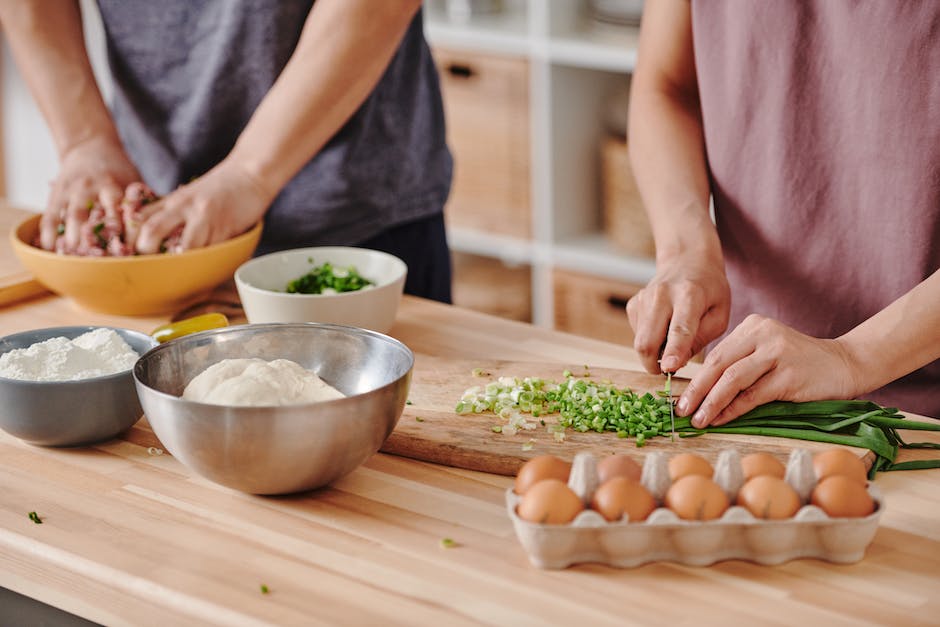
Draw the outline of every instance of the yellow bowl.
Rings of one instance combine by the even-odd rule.
[[[174,312],[190,304],[204,293],[231,278],[236,268],[251,256],[261,235],[261,222],[246,233],[221,243],[180,253],[157,254],[122,257],[89,257],[57,254],[32,245],[38,232],[40,215],[35,215],[21,223],[10,232],[11,244],[19,260],[34,277],[53,292],[69,298],[82,307],[97,312],[121,315],[150,315]]]

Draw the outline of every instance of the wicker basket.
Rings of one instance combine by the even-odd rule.
[[[602,195],[604,230],[609,239],[617,249],[627,254],[638,257],[652,258],[655,254],[654,242],[650,227],[629,162],[626,139],[608,135],[602,141]]]

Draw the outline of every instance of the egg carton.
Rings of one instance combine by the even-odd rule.
[[[643,522],[607,521],[597,512],[587,508],[598,483],[596,460],[590,453],[579,453],[574,458],[568,484],[587,507],[570,524],[562,525],[532,523],[521,519],[515,511],[521,497],[510,488],[506,494],[507,509],[516,533],[532,564],[543,569],[561,569],[577,563],[592,562],[627,568],[657,561],[671,561],[687,565],[706,566],[723,560],[742,559],[765,565],[773,565],[800,558],[815,558],[837,563],[852,563],[860,561],[874,536],[884,507],[880,492],[869,482],[867,490],[875,502],[875,512],[862,518],[830,518],[821,508],[807,503],[816,483],[811,453],[802,449],[791,450],[784,479],[794,488],[804,504],[792,518],[781,520],[758,519],[742,506],[734,505],[737,492],[744,482],[739,454],[734,448],[721,451],[712,478],[727,494],[731,505],[719,519],[708,521],[685,521],[661,504],[670,485],[667,456],[660,451],[646,455],[640,481],[656,500],[658,507]]]

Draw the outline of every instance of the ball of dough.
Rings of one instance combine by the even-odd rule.
[[[315,374],[295,362],[284,359],[269,361],[257,358],[225,359],[209,367],[191,380],[184,390],[182,398],[205,403],[229,406],[274,406],[324,401],[345,397],[342,393],[326,383]]]

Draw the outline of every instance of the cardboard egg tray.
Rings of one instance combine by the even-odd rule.
[[[808,502],[816,482],[811,453],[801,449],[792,450],[787,464],[785,480],[795,489],[804,504],[794,517],[783,520],[757,519],[744,507],[734,505],[735,497],[744,480],[738,453],[732,448],[720,452],[712,479],[728,494],[731,507],[718,519],[710,521],[685,521],[661,504],[670,483],[667,456],[659,451],[647,454],[640,480],[660,506],[643,522],[616,521],[608,523],[596,510],[584,509],[569,525],[534,524],[517,517],[516,506],[522,498],[510,489],[506,493],[507,508],[516,533],[532,564],[540,568],[559,569],[578,563],[593,562],[618,567],[633,567],[656,561],[672,561],[687,565],[704,566],[727,559],[743,559],[766,565],[778,564],[797,558],[815,558],[837,563],[853,563],[861,560],[876,531],[884,505],[878,489],[869,482],[868,490],[875,502],[875,512],[864,518],[830,518],[824,511]],[[588,507],[598,483],[595,458],[586,452],[574,457],[568,484]]]

